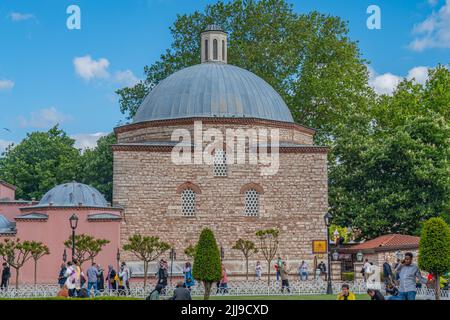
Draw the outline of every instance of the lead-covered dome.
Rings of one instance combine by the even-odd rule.
[[[288,122],[293,122],[293,118],[287,106],[279,94],[265,81],[253,73],[239,67],[218,62],[208,62],[186,68],[175,73],[160,82],[146,97],[139,108],[134,118],[134,123],[156,120],[176,119],[198,117],[254,118]]]
[[[37,206],[76,206],[99,207],[108,207],[108,204],[103,195],[96,189],[88,185],[76,182],[72,182],[59,185],[53,188],[44,195]]]

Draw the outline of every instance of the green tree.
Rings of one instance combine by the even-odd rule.
[[[49,248],[44,244],[41,242],[32,241],[30,244],[31,250],[31,257],[33,258],[34,262],[34,283],[36,286],[37,282],[37,268],[38,260],[42,258],[43,256],[51,254],[50,253]]]
[[[99,138],[97,142],[97,146],[93,149],[86,149],[80,159],[80,174],[78,180],[79,181],[94,187],[100,191],[110,203],[112,199],[113,169],[113,156],[111,146],[116,143],[116,138],[114,133],[110,133],[109,135]]]
[[[15,286],[17,290],[19,286],[19,271],[28,260],[33,257],[31,255],[32,249],[30,241],[20,241],[20,239],[4,239],[3,243],[0,243],[0,256],[2,256],[4,261],[6,261],[11,267],[15,269],[16,275]]]
[[[81,265],[85,262],[90,260],[93,263],[96,256],[101,252],[102,248],[110,242],[109,240],[105,239],[97,239],[90,235],[82,234],[78,234],[80,235],[75,235],[75,257]],[[72,238],[70,235],[69,239],[64,242],[65,247],[72,250]]]
[[[161,55],[160,60],[144,68],[146,79],[133,87],[117,90],[120,97],[120,109],[129,119],[133,117],[145,96],[162,80],[177,70],[200,63],[200,34],[208,24],[215,23],[221,25],[229,35],[228,62],[253,72],[268,82],[284,99],[292,111],[294,118],[298,123],[318,129],[317,140],[326,140],[343,117],[353,114],[358,110],[367,108],[367,99],[373,96],[373,92],[368,86],[368,72],[356,43],[349,40],[347,24],[337,17],[313,12],[306,14],[295,14],[293,6],[282,0],[266,0],[254,1],[235,0],[227,2],[219,1],[207,6],[204,10],[178,16],[170,29],[173,39],[171,46]]]
[[[40,199],[43,194],[58,184],[75,180],[77,175],[80,153],[74,146],[74,140],[67,136],[65,132],[55,126],[46,132],[35,132],[29,133],[25,139],[16,146],[7,148],[2,158],[0,158],[0,179],[8,182],[16,186],[16,196],[19,198],[31,199],[32,198]]]
[[[132,252],[134,255],[144,263],[144,289],[146,288],[148,268],[149,263],[157,259],[163,253],[171,248],[169,244],[162,241],[157,237],[149,236],[143,236],[139,234],[136,234],[128,238],[128,243],[123,246],[123,250]]]
[[[435,278],[435,294],[436,300],[440,300],[440,277],[450,270],[450,228],[442,218],[432,218],[424,223],[419,244],[419,268],[433,274]]]
[[[205,291],[204,294],[204,300],[209,300],[212,283],[219,281],[221,279],[222,271],[220,253],[212,230],[205,228],[202,231],[198,242],[193,265],[193,277],[198,280],[203,282]]]
[[[279,244],[279,229],[267,229],[265,230],[260,230],[256,232],[256,235],[260,241],[260,245],[259,249],[262,253],[264,258],[267,263],[268,267],[268,285],[270,285],[270,278],[271,262],[275,257],[277,253]]]
[[[238,239],[232,249],[238,250],[243,254],[246,261],[246,278],[248,281],[249,269],[249,259],[253,254],[257,253],[258,249],[256,247],[255,243],[249,240]]]

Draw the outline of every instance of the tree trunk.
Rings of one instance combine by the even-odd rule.
[[[35,260],[34,273],[34,284],[36,288],[37,280],[37,260]]]
[[[19,268],[15,269],[16,271],[16,281],[15,286],[17,290],[19,287]]]
[[[148,262],[146,261],[144,261],[144,291],[146,288],[147,278],[148,266]]]
[[[246,279],[248,282],[249,274],[249,268],[248,264],[249,264],[248,258],[246,258]]]
[[[268,286],[270,286],[270,262],[268,262]]]
[[[210,296],[211,289],[212,285],[212,282],[209,282],[203,281],[204,286],[205,290],[204,296],[204,300],[209,300]]]
[[[440,300],[440,278],[439,274],[436,274],[435,281],[436,281],[435,284],[435,300]]]

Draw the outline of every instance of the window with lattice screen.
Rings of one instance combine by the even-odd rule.
[[[258,216],[259,214],[259,196],[258,192],[254,189],[250,189],[245,192],[245,215],[248,216]]]
[[[227,171],[226,154],[224,150],[220,149],[216,149],[214,156],[213,168],[213,172],[214,176],[219,177],[226,177],[227,175]]]
[[[191,216],[195,215],[196,198],[196,194],[195,193],[192,189],[188,188],[188,189],[183,190],[181,194],[182,200],[182,214],[185,216]]]

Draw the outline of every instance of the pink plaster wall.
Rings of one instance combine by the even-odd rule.
[[[16,237],[22,240],[29,240],[40,241],[46,244],[50,250],[50,255],[44,257],[39,260],[38,267],[38,283],[56,283],[62,259],[64,248],[63,242],[71,236],[72,232],[69,222],[70,217],[75,211],[62,209],[60,210],[38,210],[39,213],[45,213],[49,215],[48,220],[44,222],[32,221],[17,221],[17,233]],[[95,260],[99,264],[106,270],[109,263],[116,267],[116,255],[119,244],[120,234],[120,221],[94,222],[89,222],[87,218],[89,214],[99,213],[99,211],[86,209],[82,210],[79,209],[75,212],[79,219],[76,234],[86,233],[97,238],[102,238],[110,241],[102,250]],[[33,283],[34,279],[34,263],[31,258],[20,271],[19,283]],[[11,284],[15,283],[15,272],[12,268]],[[83,269],[87,269],[90,265],[90,261],[83,264]],[[71,250],[67,249],[68,260],[71,260]]]
[[[0,199],[14,200],[15,198],[15,190],[4,185],[0,183]]]
[[[30,204],[26,204],[17,202],[17,203],[12,202],[8,203],[4,203],[0,202],[0,214],[6,217],[9,221],[14,222],[14,218],[17,216],[22,214],[20,210],[20,208],[25,208],[23,207],[31,206],[31,202]]]

